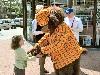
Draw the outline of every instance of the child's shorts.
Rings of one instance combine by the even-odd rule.
[[[14,71],[15,75],[25,75],[25,69],[20,69],[15,66],[14,69]]]

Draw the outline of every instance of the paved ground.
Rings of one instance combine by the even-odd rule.
[[[11,39],[10,37],[7,39],[0,39],[0,75],[13,75],[13,70],[14,56],[14,52],[10,47]],[[92,49],[88,49],[89,51],[87,55],[82,55],[81,60],[81,70],[80,75],[100,75],[100,49],[90,48]],[[35,62],[33,61],[28,61],[28,67],[26,69],[26,75],[39,75],[39,70],[38,57]],[[52,63],[49,57],[45,59],[47,60],[46,61],[45,68],[51,73],[47,74],[45,75],[56,75],[54,74],[54,70],[53,68]],[[25,45],[28,47],[29,47],[29,45]],[[27,47],[26,50],[28,50]]]

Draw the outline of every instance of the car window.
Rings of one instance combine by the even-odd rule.
[[[5,23],[11,23],[11,21],[7,20],[5,20]]]
[[[3,19],[2,22],[5,23],[11,23],[12,20],[10,19]]]
[[[15,19],[14,22],[19,22],[19,20]]]

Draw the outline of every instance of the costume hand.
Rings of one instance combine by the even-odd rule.
[[[35,56],[40,53],[41,53],[41,47],[37,44],[35,44],[35,45],[31,51],[29,52],[34,56]]]
[[[37,42],[34,47],[28,51],[27,50],[27,54],[31,53],[35,51],[38,45]]]
[[[27,55],[28,54],[34,51],[34,49],[30,49],[32,50],[27,51]]]

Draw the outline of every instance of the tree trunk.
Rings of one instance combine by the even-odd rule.
[[[94,48],[96,44],[96,22],[97,16],[96,18],[97,10],[97,0],[94,0],[94,7],[93,20],[93,44]]]
[[[25,39],[27,40],[27,11],[26,0],[22,0],[23,10],[23,34]]]
[[[68,7],[72,7],[73,5],[73,0],[68,0]]]

